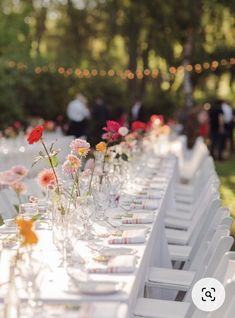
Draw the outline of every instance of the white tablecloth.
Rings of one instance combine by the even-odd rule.
[[[44,256],[51,268],[45,275],[41,288],[40,296],[43,302],[50,304],[79,304],[100,302],[111,303],[122,303],[127,305],[128,309],[122,316],[123,318],[131,316],[137,297],[142,297],[144,294],[144,288],[147,274],[150,266],[162,266],[166,268],[171,268],[171,263],[169,255],[167,241],[165,235],[164,222],[164,218],[168,209],[174,209],[174,181],[177,175],[176,162],[176,158],[172,157],[164,160],[164,174],[159,178],[166,178],[166,186],[161,199],[159,199],[159,207],[156,212],[153,224],[148,224],[150,231],[144,244],[128,244],[124,246],[133,248],[137,251],[138,263],[135,272],[127,274],[90,274],[90,279],[101,280],[107,280],[121,282],[125,283],[122,291],[118,293],[102,296],[89,296],[78,292],[74,292],[69,289],[69,280],[65,270],[58,266],[59,262],[59,254],[56,250],[52,242],[52,232],[44,230],[38,232]],[[170,300],[176,295],[172,291],[157,289],[154,292],[154,297]],[[81,250],[87,248],[86,243],[82,241],[80,243]],[[4,287],[0,291],[0,299],[3,300]],[[110,312],[109,318],[118,316]],[[0,276],[0,283],[4,282],[4,277]],[[106,317],[107,312],[102,316],[98,318]],[[0,268],[0,273],[5,270]]]

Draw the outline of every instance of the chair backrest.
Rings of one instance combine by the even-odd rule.
[[[229,283],[234,280],[235,280],[235,274],[234,270],[235,262],[235,252],[228,252],[226,253],[225,253],[220,262],[215,272],[215,278],[219,280],[221,283],[225,285]]]
[[[222,229],[218,228],[215,233],[211,241],[211,242],[208,243],[208,247],[204,250],[204,254],[202,255],[201,256],[201,261],[197,269],[196,270],[196,274],[194,280],[195,281],[196,281],[202,277],[213,277],[221,259],[226,252],[231,248],[233,242],[233,238],[229,236],[230,232],[226,229]]]
[[[190,181],[195,175],[199,168],[204,158],[208,156],[208,151],[207,147],[203,142],[199,141],[197,141],[193,149],[190,157],[189,160],[185,160],[182,168],[180,172],[180,176],[182,179]]]
[[[185,318],[198,317],[208,317],[205,315],[200,316],[194,315],[196,310],[197,313],[197,310],[195,306],[192,302],[191,295],[192,289],[195,283],[200,279],[204,277],[214,277],[220,261],[224,254],[230,249],[232,245],[234,240],[231,236],[226,235],[230,233],[227,230],[224,237],[224,234],[219,240],[214,250],[213,254],[210,258],[207,266],[201,269],[197,272],[195,276],[194,281],[187,293],[184,300],[188,302],[191,304],[189,309],[185,317]]]
[[[225,295],[226,295],[224,303],[220,308],[213,312],[209,313],[207,318],[234,318],[235,316],[235,281],[233,281],[231,282],[225,286]]]
[[[15,217],[17,215],[17,211],[14,206],[14,204],[17,205],[18,203],[17,199],[13,192],[7,189],[0,191],[0,214],[2,215],[3,219],[7,219]]]
[[[210,238],[212,238],[215,233],[216,227],[214,221],[214,220],[219,212],[220,201],[216,199],[209,203],[209,204],[207,208],[208,211],[205,212],[207,215],[206,219],[202,222],[201,226],[197,225],[199,229],[197,238],[192,246],[191,257],[190,261],[185,263],[184,268],[185,269],[196,270],[199,266],[202,260],[203,255],[205,255],[205,250],[209,247],[208,243],[209,239],[208,240],[209,234],[212,230],[213,232],[213,236],[212,234]]]
[[[212,157],[208,156],[206,157],[205,157],[196,173],[195,174],[194,178],[190,181],[191,186],[192,185],[194,193],[197,194],[197,192],[201,190],[201,186],[206,182],[211,175],[213,175],[215,179],[217,176],[215,170],[214,163]]]
[[[189,244],[193,246],[198,242],[198,237],[202,238],[202,237],[205,233],[211,226],[211,221],[213,217],[215,217],[217,211],[220,205],[220,201],[218,198],[217,193],[214,192],[211,185],[210,184],[207,190],[206,188],[205,194],[202,199],[201,197],[200,203],[196,209],[195,207],[194,215],[195,213],[195,218],[193,218],[190,227],[190,229],[192,225],[194,228],[190,239]]]

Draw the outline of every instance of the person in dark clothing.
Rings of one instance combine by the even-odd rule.
[[[69,119],[70,123],[69,126],[68,135],[72,135],[76,137],[77,138],[82,137],[86,137],[87,133],[88,125],[90,117],[90,112],[87,105],[87,99],[81,94],[77,94],[75,99],[69,103],[67,110],[67,115]]]
[[[215,159],[218,158],[218,160],[223,160],[224,137],[224,116],[223,111],[221,105],[221,101],[217,100],[214,105],[213,104],[209,111],[210,125],[210,129],[211,147],[210,152],[211,150],[211,154]],[[216,156],[216,153],[218,153],[218,156]]]
[[[144,106],[140,98],[136,96],[134,100],[134,103],[131,109],[131,121],[145,121],[146,119],[146,115],[145,111]]]
[[[92,111],[93,127],[93,131],[92,136],[94,143],[96,143],[100,141],[101,137],[104,132],[102,128],[106,126],[106,122],[109,118],[109,113],[108,108],[104,100],[101,96],[97,96],[95,100],[94,107],[93,105]]]
[[[230,156],[232,156],[234,147],[233,133],[234,119],[234,110],[230,104],[226,101],[222,101],[221,104],[224,116],[224,121],[225,139],[225,148],[228,152]]]

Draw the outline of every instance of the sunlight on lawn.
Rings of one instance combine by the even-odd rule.
[[[220,189],[223,202],[223,205],[230,208],[231,212],[231,214],[234,218],[235,220],[235,160],[230,160],[228,161],[216,163],[216,169],[221,181],[221,187]],[[233,235],[234,237],[235,235],[235,223],[234,221],[231,231]]]

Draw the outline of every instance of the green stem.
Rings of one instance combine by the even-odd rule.
[[[91,193],[91,188],[94,174],[94,169],[92,169],[92,172],[89,185],[88,192],[90,195]]]
[[[73,196],[75,184],[75,180],[74,180],[72,188],[70,195],[68,207],[68,212],[67,210],[68,214],[70,210],[70,206]]]
[[[52,169],[55,177],[58,190],[58,192],[60,192],[58,179],[57,176],[52,160],[50,155],[45,144],[43,140],[41,138],[41,142],[45,151],[47,155]]]
[[[76,180],[78,192],[78,196],[80,196],[81,195],[80,190],[80,185],[79,178],[79,174],[80,173],[76,172]]]

